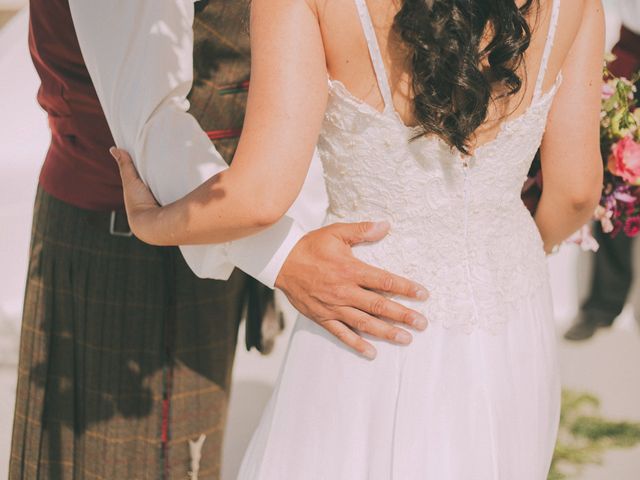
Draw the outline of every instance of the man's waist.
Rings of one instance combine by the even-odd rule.
[[[41,103],[48,113],[48,122],[53,136],[72,136],[81,140],[86,144],[95,146],[95,148],[108,148],[114,144],[114,141],[105,119],[101,112],[81,111],[75,111],[71,114],[60,114],[50,106],[46,106]]]
[[[102,235],[115,237],[128,238],[133,236],[129,226],[128,219],[124,207],[101,211],[86,209],[73,204],[60,197],[40,184],[38,195],[40,205],[46,204],[47,219],[48,225],[57,225],[53,229],[47,228],[39,233],[45,233],[55,239],[68,240],[79,234],[77,229],[87,227]]]
[[[54,138],[43,165],[40,176],[40,183],[46,191],[57,198],[77,207],[95,211],[109,211],[123,207],[124,203],[121,180],[115,162],[111,159],[90,149],[80,149],[64,142],[59,142]]]

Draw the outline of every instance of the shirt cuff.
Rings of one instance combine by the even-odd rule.
[[[276,280],[285,261],[296,244],[306,233],[302,227],[289,217],[283,217],[280,221],[268,229],[258,234],[226,244],[228,259],[240,269],[270,288],[274,289]]]
[[[235,267],[228,257],[225,244],[217,244],[213,245],[180,246],[181,252],[186,262],[197,277],[205,279],[228,280]]]

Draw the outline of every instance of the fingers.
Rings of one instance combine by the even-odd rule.
[[[412,327],[418,330],[425,330],[428,324],[426,317],[414,311],[375,292],[363,289],[352,292],[352,303],[354,307],[375,317],[387,319],[394,322],[404,324]]]
[[[413,339],[412,335],[406,331],[369,315],[359,310],[348,307],[344,307],[336,311],[340,319],[322,322],[322,326],[335,336],[338,340],[367,358],[373,360],[377,353],[374,347],[360,336],[361,333],[370,335],[379,339],[389,341],[401,345],[409,345]]]
[[[346,244],[352,245],[360,243],[378,241],[385,237],[388,233],[391,225],[385,221],[381,222],[365,222],[346,224],[336,224],[331,226]]]
[[[356,275],[358,284],[363,287],[371,290],[375,290],[418,300],[427,300],[429,293],[422,285],[386,271],[358,261],[358,265],[356,268]]]
[[[419,300],[425,300],[429,297],[427,290],[421,285],[401,277],[358,261],[356,267],[356,274],[359,285],[369,289],[377,290]],[[335,224],[328,227],[335,230],[340,239],[350,246],[360,243],[379,241],[388,234],[390,227],[389,222],[364,222],[349,224]]]
[[[322,326],[344,344],[348,347],[354,350],[369,360],[374,360],[377,354],[376,349],[371,344],[367,342],[359,335],[340,321],[336,320],[322,322]]]
[[[337,310],[341,320],[359,333],[366,333],[381,340],[385,340],[402,345],[409,345],[413,339],[412,335],[408,332],[393,325],[354,308],[345,307]]]
[[[112,147],[111,147],[109,151],[116,161],[119,167],[122,180],[124,185],[140,180],[140,178],[133,162],[130,156],[126,151]]]

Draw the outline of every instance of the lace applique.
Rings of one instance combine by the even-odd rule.
[[[475,150],[474,155],[464,162],[438,137],[423,137],[411,142],[416,130],[405,125],[393,108],[389,85],[368,10],[363,0],[356,0],[375,73],[385,105],[382,113],[356,98],[339,81],[329,80],[330,95],[318,147],[323,164],[330,206],[326,223],[390,220],[392,232],[380,242],[354,247],[354,254],[364,261],[420,282],[430,290],[431,296],[425,304],[412,304],[413,308],[422,309],[430,321],[467,332],[480,328],[494,333],[511,318],[516,317],[522,300],[540,289],[548,288],[548,275],[543,245],[536,225],[519,197],[533,158],[540,145],[553,99],[561,81],[559,74],[554,86],[544,96],[541,91],[558,18],[560,0],[554,0],[547,41],[534,91],[533,101],[523,114],[503,123],[496,138]]]
[[[429,320],[469,332],[479,327],[493,332],[517,312],[519,301],[545,285],[548,277],[541,238],[531,216],[520,200],[520,192],[532,160],[541,142],[547,117],[558,83],[520,116],[505,123],[496,139],[478,148],[466,169],[457,155],[438,138],[421,138],[411,142],[412,130],[403,125],[393,112],[380,112],[352,97],[340,82],[331,81],[330,97],[318,146],[324,169],[330,206],[327,223],[388,219],[393,226],[390,235],[378,243],[356,247],[353,252],[362,260],[423,283],[431,292],[431,297],[422,307]]]

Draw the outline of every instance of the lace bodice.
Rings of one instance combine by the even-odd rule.
[[[554,0],[548,38],[531,105],[520,116],[504,122],[495,140],[480,147],[465,161],[436,136],[410,141],[416,131],[405,126],[393,108],[390,89],[365,1],[356,0],[385,106],[383,113],[356,98],[338,81],[329,80],[330,95],[318,147],[323,164],[330,206],[327,223],[388,219],[393,227],[391,233],[379,243],[356,247],[354,252],[360,259],[423,283],[431,292],[430,300],[421,306],[431,321],[468,332],[478,327],[493,331],[508,320],[520,299],[545,285],[547,273],[541,238],[531,216],[520,199],[521,189],[532,161],[541,142],[551,105],[561,79],[560,75],[550,91],[542,94],[542,85],[557,23],[560,0]]]

